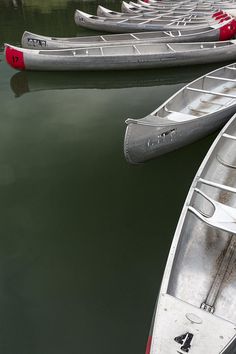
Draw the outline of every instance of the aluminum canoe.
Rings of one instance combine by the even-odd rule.
[[[104,35],[83,37],[59,38],[40,35],[25,31],[22,36],[21,43],[23,48],[40,49],[58,49],[73,48],[97,46],[101,45],[103,46],[121,44],[137,44],[142,42],[151,43],[167,43],[180,42],[219,41],[232,39],[236,32],[236,20],[230,20],[225,23],[214,24],[211,29],[205,31],[193,30],[158,31],[152,32],[142,32]]]
[[[203,31],[208,30],[214,25],[214,18],[208,21],[200,24],[195,24],[188,21],[180,20],[176,19],[172,20],[161,21],[157,18],[144,18],[140,19],[132,18],[127,18],[123,19],[102,17],[97,16],[88,14],[76,9],[74,19],[75,17],[75,23],[80,26],[89,29],[100,31],[110,32],[115,33],[119,33],[149,31],[156,31],[179,30],[186,30],[186,29]],[[228,16],[227,20],[231,20]]]
[[[235,280],[236,272],[236,137],[236,115],[234,115],[217,137],[199,168],[188,193],[174,236],[167,261],[157,302],[146,350],[146,354],[168,354],[173,353],[206,354],[236,354],[236,284]]]
[[[167,12],[171,10],[185,12],[212,13],[216,11],[218,11],[222,8],[220,6],[212,5],[208,7],[204,7],[194,6],[190,7],[178,6],[173,6],[172,8],[168,7],[156,7],[148,6],[148,4],[143,5],[135,3],[131,1],[130,1],[128,5],[124,0],[121,7],[122,12],[127,12],[134,11],[138,12],[141,11],[145,12],[150,11],[152,12],[157,10],[160,11],[165,11]],[[228,12],[229,11],[231,11],[235,9],[235,7],[230,7],[230,8],[223,9]]]
[[[142,119],[126,119],[127,126],[124,142],[124,153],[128,162],[133,163],[140,163],[177,149],[183,146],[191,143],[211,133],[222,126],[236,110],[236,62],[213,71],[195,80],[184,87],[172,96],[153,112]]]
[[[131,13],[131,14],[127,13],[119,12],[108,9],[100,5],[97,8],[97,16],[104,17],[127,18],[133,17],[142,19],[143,18],[157,18],[161,20],[167,20],[171,21],[175,19],[184,20],[191,22],[210,21],[208,20],[212,19],[212,14],[207,13],[205,14],[198,14],[186,13],[188,14],[172,11],[162,14],[154,11],[152,12],[144,12],[140,14]],[[226,16],[228,16],[227,13]]]
[[[55,50],[35,50],[15,47],[8,44],[5,45],[5,55],[7,63],[16,69],[25,70],[67,71],[84,70],[119,70],[159,68],[200,64],[214,63],[221,61],[234,61],[236,58],[236,40],[229,40],[231,41],[217,42],[176,43],[154,43],[148,44],[142,43],[134,45],[124,45],[104,46]]]
[[[177,6],[182,8],[189,9],[196,8],[204,10],[204,9],[208,9],[217,7],[223,9],[231,9],[236,8],[236,4],[232,2],[228,3],[218,1],[218,2],[201,3],[195,2],[187,3],[183,4],[179,3],[179,5],[174,5],[176,8]],[[141,0],[137,0],[137,4],[143,6],[145,6],[151,8],[160,8],[164,7],[167,8],[172,6],[171,3],[169,5],[167,4],[162,5],[161,2],[153,3],[147,3]],[[133,4],[132,0],[130,3],[132,3]]]
[[[199,11],[200,10],[194,8],[190,9],[177,8],[167,9],[154,9],[147,6],[143,6],[135,3],[128,3],[124,1],[123,0],[121,7],[122,14],[123,13],[128,13],[132,14],[137,13],[135,14],[141,13],[146,14],[155,12],[156,13],[166,13],[173,12],[177,14],[179,13],[184,14],[191,13],[196,14],[194,13],[204,16],[209,15],[215,12],[220,10],[219,8],[215,9],[216,8],[206,9]],[[228,9],[227,9],[226,11],[233,11]]]

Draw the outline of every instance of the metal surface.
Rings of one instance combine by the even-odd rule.
[[[212,19],[199,24],[189,21],[175,19],[171,20],[160,20],[156,17],[152,18],[137,18],[133,17],[129,18],[103,17],[88,14],[80,10],[76,10],[74,15],[75,23],[80,26],[86,28],[94,30],[105,31],[113,33],[120,33],[146,31],[154,31],[177,30],[184,30],[189,29],[203,31],[209,30],[212,25],[214,26],[215,20]],[[226,18],[230,21],[230,16]]]
[[[209,12],[213,12],[215,11],[223,8],[224,10],[235,9],[235,5],[233,3],[233,5],[229,7],[225,7],[221,4],[208,4],[207,6],[203,6],[199,4],[194,3],[189,5],[187,3],[186,5],[182,4],[171,6],[173,7],[166,5],[151,6],[147,3],[145,3],[139,4],[131,1],[130,0],[129,5],[133,7],[133,9],[138,9],[146,11],[163,10],[167,11],[171,9],[179,10],[184,11],[192,11]],[[123,6],[123,3],[127,3],[125,2],[122,3],[122,11],[125,11],[125,6]]]
[[[158,68],[185,65],[203,64],[216,62],[236,59],[236,44],[235,40],[222,42],[178,43],[166,43],[126,45],[102,46],[77,49],[47,50],[34,50],[5,45],[5,53],[8,64],[17,69],[38,70],[49,70],[53,71],[58,70],[113,70]]]
[[[183,20],[190,21],[191,19],[191,23],[196,21],[207,21],[211,19],[212,21],[212,15],[208,13],[202,14],[191,14],[191,12],[187,13],[184,13],[172,11],[167,12],[163,14],[153,11],[144,12],[140,14],[129,13],[125,12],[117,12],[106,8],[100,5],[99,5],[97,9],[97,15],[103,17],[130,18],[128,17],[137,18],[147,18],[151,17],[153,18],[157,18],[161,20],[168,20],[170,21],[177,18]]]
[[[125,12],[132,13],[139,13],[143,12],[144,13],[153,12],[166,13],[172,11],[184,13],[196,13],[194,12],[200,13],[204,15],[210,14],[216,11],[215,8],[206,9],[199,11],[199,10],[194,8],[194,7],[189,9],[189,8],[178,7],[172,6],[172,8],[162,9],[163,8],[158,9],[154,9],[148,6],[144,5],[140,5],[136,3],[131,2],[127,3],[128,2],[123,1],[121,7],[121,11],[125,13]],[[219,8],[216,9],[219,10]]]
[[[201,77],[187,85],[171,97],[152,113],[141,119],[127,119],[127,127],[124,142],[124,151],[126,159],[131,163],[139,163],[179,148],[185,145],[197,140],[210,133],[222,126],[236,110],[236,64],[232,64],[213,71]]]
[[[218,136],[208,152],[195,177],[184,205],[175,233],[166,266],[152,325],[146,353],[155,354],[185,353],[196,354],[204,353],[213,354],[233,354],[236,350],[236,316],[235,312],[236,286],[236,241],[235,226],[232,231],[227,228],[210,225],[205,219],[200,219],[191,211],[197,209],[209,217],[222,208],[236,215],[236,169],[232,169],[230,165],[236,164],[236,114]],[[215,213],[215,219],[222,220],[222,211]],[[218,155],[230,164],[221,164]],[[235,218],[230,221],[235,225]]]
[[[207,3],[199,2],[201,3],[195,2],[183,3],[175,4],[174,6],[177,6],[184,8],[194,8],[207,9],[215,7],[219,7],[223,9],[227,9],[229,8],[231,9],[236,7],[236,4],[232,2],[227,2],[229,3],[217,1],[219,2],[214,1],[216,2],[205,2]],[[162,5],[163,4],[158,2],[152,3],[148,2],[148,3],[141,0],[137,0],[137,4],[141,4],[140,5],[152,8],[169,7],[173,6],[172,4],[171,3]]]
[[[21,41],[22,47],[36,49],[57,49],[74,48],[98,45],[103,44],[101,46],[119,44],[136,44],[141,42],[152,43],[190,42],[205,41],[216,41],[224,39],[225,40],[231,39],[234,35],[236,31],[235,22],[227,21],[226,23],[214,24],[211,29],[205,31],[193,30],[186,30],[164,31],[132,33],[115,34],[95,36],[84,36],[68,38],[59,38],[44,36],[25,31],[23,34]]]

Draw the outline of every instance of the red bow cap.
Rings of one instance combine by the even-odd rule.
[[[223,26],[219,29],[220,33],[219,38],[220,41],[223,41],[231,39],[236,33],[236,20],[233,19],[231,22]]]

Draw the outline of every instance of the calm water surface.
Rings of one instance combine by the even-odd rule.
[[[139,166],[128,165],[123,156],[124,121],[127,117],[140,118],[149,113],[187,82],[215,67],[194,67],[183,69],[98,73],[18,73],[5,64],[1,48],[0,59],[0,230],[0,352],[6,354],[122,354],[143,354],[153,311],[171,241],[186,194],[198,167],[212,141],[213,136],[180,150]],[[120,8],[120,1],[72,1],[0,0],[0,47],[5,42],[19,44],[24,29],[47,35],[60,36],[88,35],[93,33],[77,28],[72,20],[76,7],[94,14],[98,3],[116,10]]]

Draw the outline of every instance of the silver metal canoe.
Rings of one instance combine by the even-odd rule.
[[[153,112],[142,119],[126,119],[127,126],[124,142],[124,151],[126,159],[131,163],[140,163],[179,148],[195,141],[203,137],[217,129],[226,122],[233,113],[236,112],[236,63],[221,68],[207,74],[190,83],[183,88],[171,97]]]
[[[57,71],[64,70],[119,70],[159,68],[200,64],[213,63],[228,60],[236,60],[236,40],[231,41],[217,42],[175,43],[154,43],[148,44],[142,43],[134,45],[121,45],[66,49],[60,50],[35,50],[15,47],[8,44],[5,45],[5,55],[7,63],[16,69]]]
[[[153,11],[154,12],[144,12],[140,14],[131,13],[131,14],[127,13],[119,12],[108,9],[100,5],[97,8],[97,16],[104,17],[121,18],[128,18],[133,17],[142,19],[147,17],[153,18],[157,18],[161,20],[167,20],[171,21],[175,19],[189,21],[193,22],[208,21],[212,18],[212,14],[207,13],[198,15],[199,14],[192,14],[191,12],[186,14],[176,13],[175,11],[171,11],[167,13],[161,14],[157,12]]]
[[[143,42],[151,44],[152,43],[195,42],[204,41],[219,41],[232,39],[236,32],[236,20],[231,20],[219,24],[215,23],[212,28],[205,31],[193,30],[184,30],[162,31],[133,33],[113,34],[96,36],[63,38],[49,37],[40,35],[25,31],[22,36],[21,43],[23,48],[38,49],[58,49],[73,48],[97,46],[101,45],[103,46],[125,44],[134,45]]]
[[[154,9],[147,6],[143,6],[136,3],[131,3],[133,2],[128,3],[124,1],[123,0],[121,7],[121,11],[124,13],[146,13],[151,12],[151,13],[155,12],[162,13],[167,13],[171,11],[177,13],[183,13],[181,14],[188,13],[196,13],[204,15],[213,13],[214,12],[219,11],[219,8],[215,9],[215,6],[214,8],[206,9],[199,11],[198,9],[192,8],[182,9],[184,8],[180,7],[169,9]],[[229,11],[227,8],[227,12]]]
[[[210,3],[212,2],[204,3],[193,2],[189,3],[182,3],[184,4],[179,3],[179,5],[175,5],[173,6],[178,6],[182,8],[191,8],[208,9],[212,7],[217,7],[222,9],[226,9],[230,8],[231,9],[236,7],[236,4],[232,2],[228,3],[224,2],[217,1],[219,2],[214,1],[216,2]],[[160,8],[164,7],[167,8],[172,6],[171,3],[169,5],[167,4],[162,5],[161,2],[151,3],[147,3],[141,0],[137,0],[137,4],[139,4],[142,6],[150,7],[151,8]],[[132,2],[131,2],[132,4],[134,3]]]
[[[185,29],[200,30],[207,30],[214,25],[214,18],[206,22],[198,24],[194,24],[194,21],[187,21],[175,19],[171,21],[170,20],[162,21],[157,18],[144,18],[140,19],[132,17],[133,18],[123,18],[125,19],[113,18],[101,17],[85,13],[76,9],[74,19],[75,17],[75,23],[80,26],[85,28],[94,30],[110,32],[115,33],[119,33],[149,31],[183,30]],[[230,16],[226,19],[229,20]]]
[[[199,168],[188,193],[174,236],[165,269],[145,354],[168,354],[173,353],[206,354],[236,354],[236,281],[236,180],[236,114],[223,129],[217,137]]]
[[[201,7],[197,5],[191,6],[192,7],[182,5],[180,6],[173,6],[172,8],[168,7],[154,7],[150,6],[147,4],[143,5],[130,1],[128,5],[124,0],[121,7],[122,12],[130,12],[130,10],[135,11],[143,11],[145,12],[150,11],[152,12],[157,10],[162,11],[168,11],[172,10],[179,11],[184,12],[182,11],[191,12],[211,13],[217,11],[218,11],[222,8],[218,5],[214,4],[212,5]],[[231,5],[233,6],[231,7],[224,8],[225,11],[227,11],[235,9],[235,5]]]

